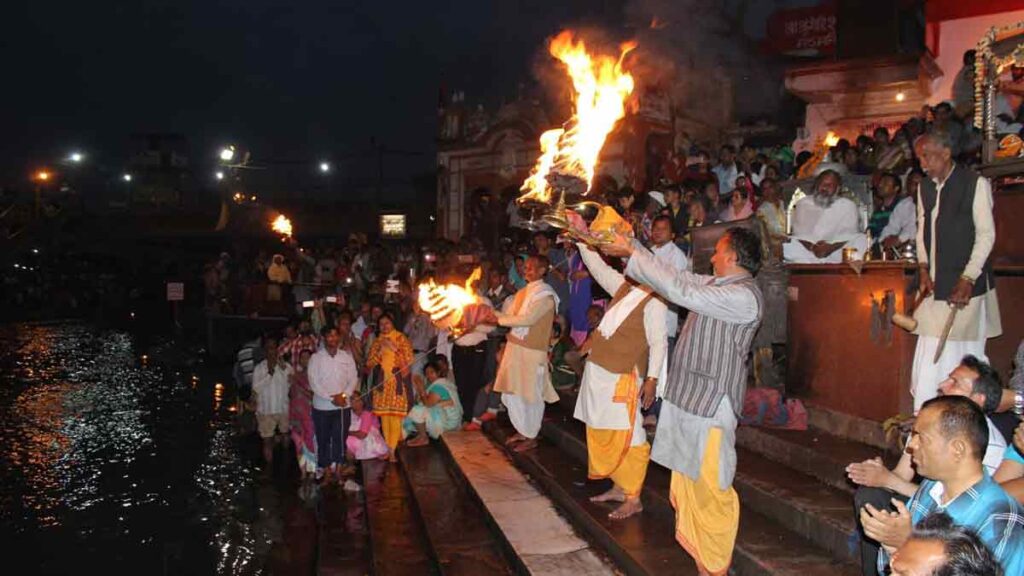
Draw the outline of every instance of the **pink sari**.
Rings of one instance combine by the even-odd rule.
[[[306,472],[315,472],[317,467],[316,447],[314,427],[312,419],[312,391],[309,385],[307,372],[297,366],[293,375],[289,393],[289,419],[291,436],[295,446],[300,470]]]

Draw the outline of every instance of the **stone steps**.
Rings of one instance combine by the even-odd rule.
[[[756,455],[741,450],[738,457],[739,467],[734,485],[740,495],[742,508],[740,532],[738,536],[733,571],[738,574],[855,574],[856,549],[852,547],[854,529],[851,500],[848,494],[826,486],[812,478],[773,464]],[[542,430],[543,436],[578,463],[577,482],[586,477],[586,457],[585,430],[582,424],[571,417],[562,405],[551,405]],[[652,463],[645,485],[645,515],[658,514],[666,518],[650,520],[663,526],[659,529],[692,567],[690,559],[673,540],[674,515],[668,497],[669,471]],[[630,573],[657,573],[656,566],[643,567],[643,562],[637,561]],[[562,483],[574,481],[562,478]]]
[[[892,456],[882,452],[879,448],[848,439],[814,428],[805,431],[791,430],[781,430],[747,426],[740,426],[737,430],[737,446],[804,474],[813,477],[834,488],[852,494],[856,486],[847,479],[845,467],[852,462],[858,462],[879,456]]]
[[[401,467],[409,486],[427,542],[441,574],[445,576],[465,576],[483,573],[498,575],[512,575],[515,571],[503,553],[503,544],[486,523],[484,512],[474,497],[468,492],[460,478],[455,477],[449,469],[449,460],[438,445],[433,443],[422,447],[404,447],[398,451]]]
[[[406,480],[398,467],[378,460],[370,460],[361,462],[364,487],[366,522],[370,537],[372,573],[377,576],[402,576],[413,574],[436,576],[441,573],[432,555]]]
[[[519,573],[540,576],[612,575],[617,573],[613,563],[595,550],[587,541],[579,537],[571,524],[560,516],[551,500],[536,489],[527,477],[512,464],[502,450],[481,433],[453,432],[443,434],[441,442],[450,460],[452,473],[463,481],[467,490],[481,506],[488,523],[501,538]]]

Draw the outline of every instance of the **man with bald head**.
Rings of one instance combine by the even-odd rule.
[[[1001,323],[990,254],[995,241],[995,229],[992,212],[992,194],[990,182],[968,167],[957,164],[952,160],[955,137],[936,130],[920,137],[915,143],[915,149],[928,178],[922,180],[918,193],[916,242],[921,294],[925,297],[915,312],[918,340],[914,358],[911,383],[916,413],[926,401],[938,395],[938,386],[967,354],[986,360],[985,349],[987,339],[1001,335]],[[941,336],[952,309],[958,310],[944,347],[935,361]]]

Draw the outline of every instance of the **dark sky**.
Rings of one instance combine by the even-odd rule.
[[[33,166],[64,155],[73,148],[82,149],[111,166],[122,162],[132,132],[182,132],[190,141],[192,158],[209,158],[221,142],[232,141],[251,146],[256,156],[296,159],[346,153],[366,145],[375,137],[389,147],[432,153],[438,88],[441,83],[465,90],[469,101],[514,96],[517,82],[530,79],[530,64],[546,38],[568,24],[617,22],[623,0],[405,0],[401,1],[253,0],[242,1],[153,0],[105,2],[36,1],[6,4],[0,39],[0,68],[5,79],[0,164],[1,183],[14,184]],[[422,162],[426,170],[434,165],[429,154]]]

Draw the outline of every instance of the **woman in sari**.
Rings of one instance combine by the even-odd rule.
[[[294,371],[290,377],[289,402],[289,420],[291,437],[296,450],[299,468],[302,474],[303,480],[313,477],[317,468],[317,458],[314,426],[312,418],[312,401],[313,393],[309,384],[307,368],[312,351],[304,348],[300,350],[294,367]]]
[[[424,388],[422,380],[416,379],[420,401],[410,411],[402,423],[403,430],[408,433],[417,432],[416,436],[406,443],[410,447],[426,445],[430,438],[436,439],[444,432],[460,429],[463,411],[455,385],[445,378],[440,376],[442,369],[436,360],[429,363],[425,369],[425,377],[430,384]]]
[[[411,344],[407,338],[396,329],[392,317],[385,312],[378,321],[379,334],[371,346],[366,361],[366,371],[373,374],[375,386],[372,396],[372,411],[380,417],[384,437],[390,451],[389,461],[397,461],[394,452],[403,436],[402,421],[409,409],[409,398],[413,393],[410,377],[410,370],[414,356]]]
[[[362,396],[354,393],[350,401],[352,409],[352,423],[346,439],[346,453],[350,461],[356,461],[388,457],[389,451],[381,433],[379,420],[376,415],[366,409]]]

